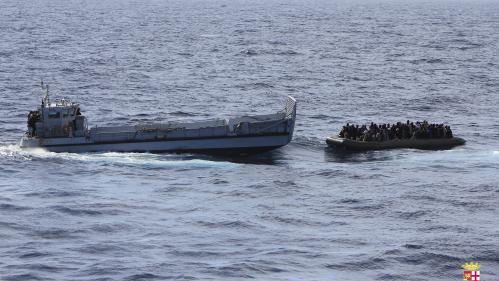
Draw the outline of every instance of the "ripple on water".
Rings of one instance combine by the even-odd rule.
[[[429,211],[422,210],[418,210],[416,211],[398,212],[397,214],[400,218],[408,220],[418,219],[419,218],[430,215],[432,213]]]
[[[41,277],[40,275],[32,273],[26,273],[28,274],[23,274],[7,275],[3,277],[2,276],[3,280],[8,281],[26,281],[35,280],[33,281],[40,280],[55,280],[50,278],[49,279],[45,277]]]
[[[272,266],[268,261],[264,261],[267,263],[247,262],[231,263],[231,264],[219,266],[213,266],[206,269],[205,272],[226,278],[245,278],[254,279],[256,276],[264,274],[276,273],[285,272],[286,270],[282,268],[276,266]]]
[[[222,221],[218,222],[208,221],[197,221],[196,224],[206,227],[216,229],[225,228],[246,229],[256,228],[256,225],[246,222],[238,220],[234,220],[236,221]]]
[[[85,232],[81,230],[75,230],[56,228],[51,228],[49,229],[45,229],[35,230],[31,232],[31,236],[45,239],[58,240],[69,239],[73,239],[77,238]]]
[[[47,252],[42,252],[34,251],[32,252],[25,253],[19,256],[19,258],[24,259],[37,259],[43,257],[49,256],[53,255]]]
[[[103,212],[91,209],[77,208],[72,208],[64,206],[53,206],[51,208],[59,212],[70,215],[77,216],[96,216],[103,215]]]
[[[105,242],[92,244],[88,244],[81,247],[75,249],[77,252],[85,254],[94,255],[112,255],[114,254],[125,255],[131,252],[131,249],[129,249],[116,245],[111,241],[110,241]]]
[[[402,263],[414,265],[424,265],[431,266],[434,264],[438,264],[442,266],[447,265],[454,266],[463,260],[456,256],[436,253],[428,252],[423,252],[421,253],[416,253],[412,255],[406,255],[402,256],[394,257],[394,259]]]
[[[7,211],[20,211],[31,210],[32,208],[24,206],[14,205],[16,204],[1,203],[0,206],[0,210]]]
[[[50,198],[57,198],[62,197],[60,198],[69,197],[78,197],[85,196],[85,193],[76,191],[66,190],[68,189],[60,190],[52,188],[48,188],[48,189],[42,191],[25,193],[24,196],[29,197]]]
[[[372,258],[368,258],[363,260],[329,264],[325,266],[328,268],[339,270],[366,270],[364,269],[374,270],[386,268],[388,261],[382,258],[378,257],[374,257]]]
[[[98,224],[92,225],[89,229],[96,232],[103,233],[114,233],[124,231],[129,231],[135,228],[131,226],[131,225],[123,223],[106,223],[104,224]]]
[[[127,276],[124,280],[134,281],[138,281],[155,280],[165,280],[175,278],[171,276],[166,276],[158,275],[150,273],[137,273],[139,274],[135,274]]]

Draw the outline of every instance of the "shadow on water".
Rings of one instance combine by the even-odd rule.
[[[394,155],[387,150],[373,151],[351,151],[339,149],[334,149],[330,147],[325,147],[325,162],[352,163],[370,162],[383,161],[390,161],[395,159]]]
[[[281,160],[285,159],[283,153],[279,149],[271,151],[256,153],[247,155],[243,154],[194,154],[188,157],[192,157],[198,159],[214,161],[225,162],[230,162],[240,164],[266,165],[275,165],[280,163],[280,159]]]

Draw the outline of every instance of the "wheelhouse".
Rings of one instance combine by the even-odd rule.
[[[87,125],[86,118],[81,113],[79,104],[64,99],[53,102],[50,101],[49,97],[48,86],[44,87],[42,82],[42,90],[46,91],[40,106],[37,111],[31,111],[28,116],[28,130],[27,134],[32,137],[54,138],[55,137],[73,137],[84,136],[87,131]]]

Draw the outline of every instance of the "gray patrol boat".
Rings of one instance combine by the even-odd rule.
[[[79,104],[63,99],[52,102],[49,98],[48,87],[44,87],[42,83],[44,94],[40,107],[28,114],[28,130],[21,139],[20,147],[24,149],[35,148],[41,148],[54,152],[102,152],[106,151],[129,152],[190,152],[213,153],[231,153],[244,154],[267,151],[286,145],[291,141],[295,124],[296,112],[296,102],[294,98],[288,97],[284,109],[274,114],[243,116],[226,120],[219,119],[191,122],[171,122],[156,124],[140,124],[133,126],[121,126],[88,128],[86,117],[81,113]]]

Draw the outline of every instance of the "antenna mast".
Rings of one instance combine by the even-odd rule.
[[[50,105],[49,94],[49,85],[44,85],[43,80],[41,82],[42,93],[43,95],[43,100],[42,100],[46,105]]]

